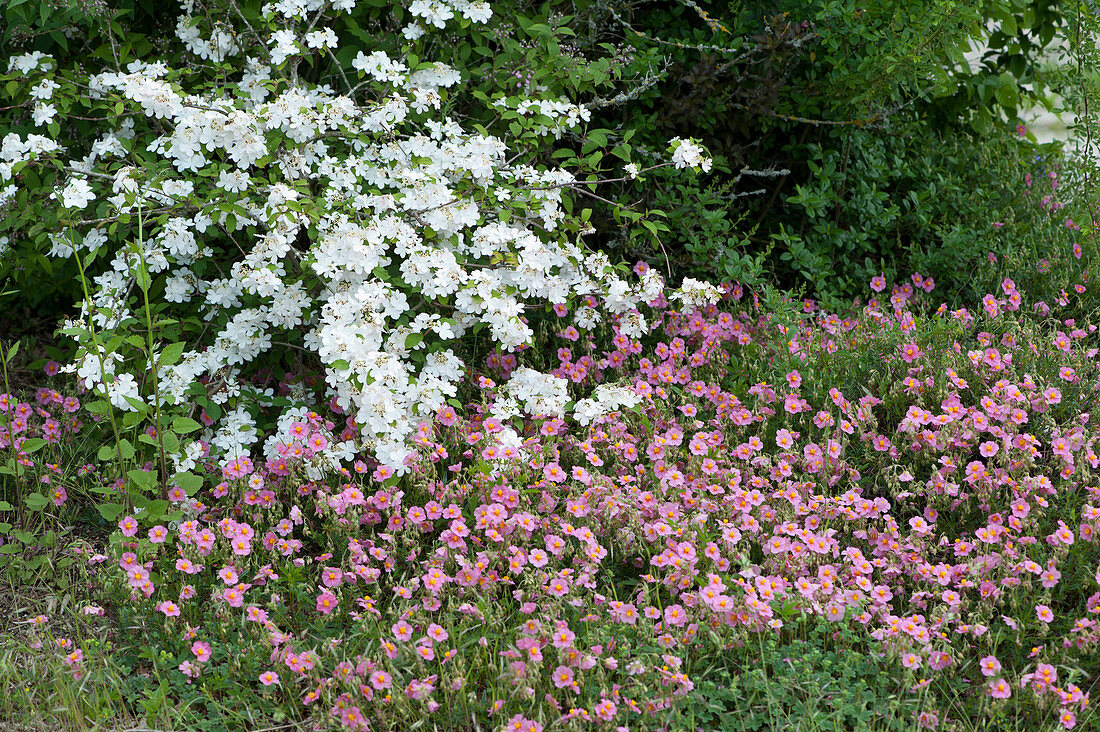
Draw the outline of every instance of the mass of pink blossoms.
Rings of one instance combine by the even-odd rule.
[[[110,542],[89,557],[111,602],[128,605],[188,679],[199,679],[234,656],[255,658],[257,671],[241,681],[293,702],[299,714],[344,729],[387,729],[457,713],[501,729],[658,727],[695,687],[697,659],[755,645],[756,634],[785,634],[816,620],[857,631],[868,653],[884,654],[910,693],[927,701],[913,722],[927,728],[946,725],[951,714],[923,690],[945,675],[964,679],[975,699],[1056,709],[1058,723],[1069,730],[1089,715],[1100,610],[1097,533],[1100,528],[1099,433],[1090,414],[1099,394],[1095,324],[1045,318],[1049,306],[1036,302],[1025,320],[1023,295],[1010,279],[976,311],[921,308],[918,295],[934,290],[932,281],[918,275],[845,318],[805,303],[797,326],[777,325],[738,284],[727,285],[719,305],[680,311],[663,299],[650,303],[651,334],[640,341],[620,334],[613,315],[595,331],[582,331],[564,305],[549,317],[551,367],[580,399],[603,383],[627,387],[639,404],[607,411],[585,427],[566,417],[501,415],[510,374],[530,353],[491,353],[468,381],[467,397],[420,424],[408,476],[358,455],[334,478],[308,480],[303,463],[357,425],[327,405],[294,421],[280,438],[276,458],[237,460],[191,497],[178,488],[170,498],[185,512],[179,521],[148,523],[136,511],[120,516]],[[1,446],[78,429],[79,402],[42,389],[33,403],[1,395]],[[67,501],[56,467],[22,453],[60,507]],[[87,655],[62,638],[66,664],[78,675]],[[41,617],[31,627],[41,635],[49,623]]]

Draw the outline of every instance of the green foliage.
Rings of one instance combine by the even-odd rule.
[[[91,73],[118,68],[149,52],[164,32],[172,30],[178,9],[173,3],[142,0],[10,0],[0,12],[0,42],[6,50],[3,72],[10,56],[36,51],[52,56],[60,69],[78,63]],[[60,315],[82,296],[77,268],[73,261],[48,257],[51,246],[49,234],[58,232],[58,223],[49,201],[38,200],[31,192],[40,185],[48,190],[64,179],[55,168],[24,167],[15,179],[20,189],[14,200],[0,207],[0,291],[11,290],[17,297],[5,304],[17,310]],[[0,90],[0,127],[6,133],[45,133],[31,121],[32,106],[17,83],[10,82]],[[101,131],[96,118],[80,118],[84,113],[74,109],[64,122],[71,153],[87,153]],[[70,110],[58,107],[62,117]]]
[[[853,652],[847,645],[856,641],[850,629],[839,630],[824,621],[809,622],[802,638],[786,633],[786,642],[769,633],[758,637],[758,647],[748,645],[729,656],[736,661],[723,660],[705,674],[705,680],[697,684],[681,712],[685,721],[694,720],[693,729],[720,730],[724,732],[797,730],[801,732],[841,732],[845,730],[913,730],[920,699],[904,696],[909,673],[899,673],[890,660],[870,654]]]
[[[602,246],[619,257],[649,259],[678,274],[758,282],[769,278],[787,289],[804,284],[831,308],[861,292],[872,274],[905,275],[915,270],[934,277],[949,301],[975,298],[976,290],[960,260],[974,266],[987,252],[1005,252],[1012,246],[992,226],[1012,216],[1036,152],[1056,166],[1061,153],[1014,134],[1018,114],[1025,105],[1052,106],[1053,93],[1073,97],[1077,56],[1092,68],[1084,50],[1051,65],[1045,58],[1073,18],[1071,10],[1053,2],[953,2],[781,2],[766,9],[738,2],[703,8],[695,4],[555,3],[540,12],[576,19],[571,33],[558,44],[573,56],[605,58],[604,46],[626,39],[631,60],[619,76],[619,94],[594,101],[594,123],[612,130],[629,130],[638,161],[651,159],[670,136],[699,137],[716,156],[712,174],[674,180],[664,171],[624,181],[607,199],[665,212],[666,229],[647,236],[625,230],[596,203],[594,218]],[[985,40],[988,48],[974,70],[960,64],[964,50]],[[1087,188],[1079,185],[1067,197],[1086,198]]]
[[[1004,252],[1008,241],[995,225],[1005,218],[1027,216],[1024,177],[1033,167],[1028,159],[1034,147],[1005,136],[982,139],[972,132],[961,129],[947,139],[926,136],[918,124],[912,124],[904,134],[889,136],[862,130],[831,130],[824,142],[807,145],[809,180],[784,199],[794,217],[790,224],[796,235],[783,228],[772,236],[781,249],[779,260],[824,296],[859,292],[874,275],[882,273],[889,279],[903,279],[915,271],[934,278],[939,291],[973,303],[983,294],[971,269],[958,264],[981,262],[989,252]],[[1046,249],[1061,241],[1031,236],[1034,249]]]

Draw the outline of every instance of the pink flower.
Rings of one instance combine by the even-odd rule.
[[[163,612],[166,617],[180,617],[180,609],[176,604],[170,601],[164,601],[155,606],[157,610]]]
[[[571,647],[575,639],[575,634],[566,627],[555,631],[552,637],[552,645],[556,648],[562,649]]]
[[[886,285],[886,281],[883,276],[879,275],[872,278],[870,282],[870,287],[873,291],[877,292],[881,292],[885,289]]]
[[[456,423],[457,419],[457,415],[453,407],[447,406],[440,410],[437,414],[437,418],[440,423],[446,426],[450,426]]]
[[[337,607],[338,601],[335,595],[328,592],[323,592],[317,597],[316,604],[316,608],[317,612],[328,615]]]
[[[330,588],[339,586],[342,583],[343,573],[339,568],[333,567],[325,567],[322,573],[322,584],[326,587]]]
[[[340,715],[341,722],[343,726],[349,729],[362,729],[365,720],[359,706],[352,706],[343,710]]]
[[[204,662],[210,658],[211,654],[211,647],[208,643],[197,641],[191,645],[191,650],[199,663]]]
[[[554,483],[562,483],[568,478],[566,473],[557,462],[551,462],[544,467],[543,472],[545,478]]]
[[[899,347],[902,359],[907,363],[911,363],[919,358],[923,354],[915,343],[906,343]]]
[[[1057,682],[1058,677],[1057,670],[1051,664],[1038,664],[1033,675],[1033,685],[1038,689],[1044,688]]]
[[[190,574],[194,574],[202,570],[202,565],[196,565],[185,558],[181,558],[176,559],[175,566],[177,570]]]
[[[987,677],[991,677],[1000,672],[1002,667],[998,659],[992,655],[988,655],[980,660],[980,670],[982,674]]]
[[[667,625],[680,627],[686,624],[687,619],[687,615],[683,607],[677,603],[666,608],[664,612],[664,620]]]
[[[375,671],[370,676],[370,683],[375,690],[381,690],[389,688],[392,686],[392,679],[390,675],[383,671]]]
[[[1037,618],[1041,621],[1045,623],[1053,622],[1054,616],[1051,610],[1048,606],[1040,604],[1035,607]]]
[[[205,529],[197,534],[194,538],[195,543],[197,547],[204,556],[213,548],[216,541],[216,536],[211,530]]]
[[[148,537],[151,543],[158,544],[164,543],[168,534],[167,528],[162,525],[157,525],[149,530]]]
[[[569,592],[569,582],[563,579],[559,578],[549,582],[546,589],[549,594],[555,597],[563,597]]]
[[[918,726],[927,729],[933,729],[938,726],[939,722],[938,716],[935,712],[923,711],[918,716]]]
[[[910,518],[909,523],[910,526],[915,533],[922,536],[928,534],[931,530],[931,526],[920,516]]]
[[[259,681],[265,686],[279,685],[280,681],[277,673],[273,671],[269,671],[262,673],[259,677]]]
[[[229,587],[222,591],[221,598],[231,607],[238,608],[242,606],[244,597],[243,591],[236,587]]]
[[[933,652],[929,658],[929,666],[935,670],[941,670],[949,666],[954,662],[952,658],[947,652]]]
[[[128,516],[122,519],[117,523],[122,533],[126,537],[131,537],[137,534],[139,526],[137,520],[132,517]]]
[[[998,699],[1007,699],[1011,697],[1011,690],[1010,685],[1002,678],[997,679],[997,680],[990,682],[989,688],[991,697]]]
[[[1077,720],[1074,714],[1069,711],[1065,711],[1060,715],[1059,720],[1064,729],[1073,729],[1076,725]]]
[[[574,673],[572,669],[563,665],[559,665],[553,672],[552,677],[553,682],[556,688],[563,688],[572,686],[574,681]]]
[[[405,642],[411,640],[413,633],[413,627],[403,620],[391,626],[391,630],[398,641]]]
[[[263,623],[269,618],[266,611],[255,606],[249,606],[246,611],[246,619],[252,622]]]
[[[235,556],[248,556],[251,552],[251,544],[249,540],[244,538],[239,537],[230,542]]]

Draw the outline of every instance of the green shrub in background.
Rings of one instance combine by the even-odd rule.
[[[662,224],[643,232],[623,230],[615,217],[594,215],[605,248],[626,258],[646,257],[677,273],[806,288],[829,303],[855,295],[872,274],[923,271],[953,300],[981,297],[971,272],[986,256],[1016,246],[993,225],[1019,216],[1027,173],[1034,177],[1063,166],[1058,145],[1041,146],[1017,131],[1019,110],[1027,105],[1053,106],[1056,92],[1070,109],[1084,108],[1083,84],[1090,83],[1088,45],[1092,15],[1060,2],[858,2],[670,3],[566,2],[543,5],[538,11],[559,41],[533,75],[534,82],[567,93],[582,93],[567,82],[579,59],[629,59],[620,74],[616,94],[604,93],[592,103],[596,122],[608,129],[633,132],[630,143],[639,162],[658,156],[662,139],[675,134],[700,138],[716,156],[712,174],[673,179],[662,171],[622,182],[610,200],[632,202]],[[973,69],[962,65],[964,51],[977,42],[989,48]],[[1063,204],[1088,197],[1084,185],[1061,190]],[[1061,231],[1054,241],[1028,243],[1033,253],[1067,244]],[[1068,53],[1046,60],[1059,44],[1068,44]],[[1043,156],[1043,171],[1036,170],[1035,155]]]

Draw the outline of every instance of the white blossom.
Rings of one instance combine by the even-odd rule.
[[[86,179],[80,178],[72,178],[62,192],[62,205],[69,208],[83,209],[96,197]]]

